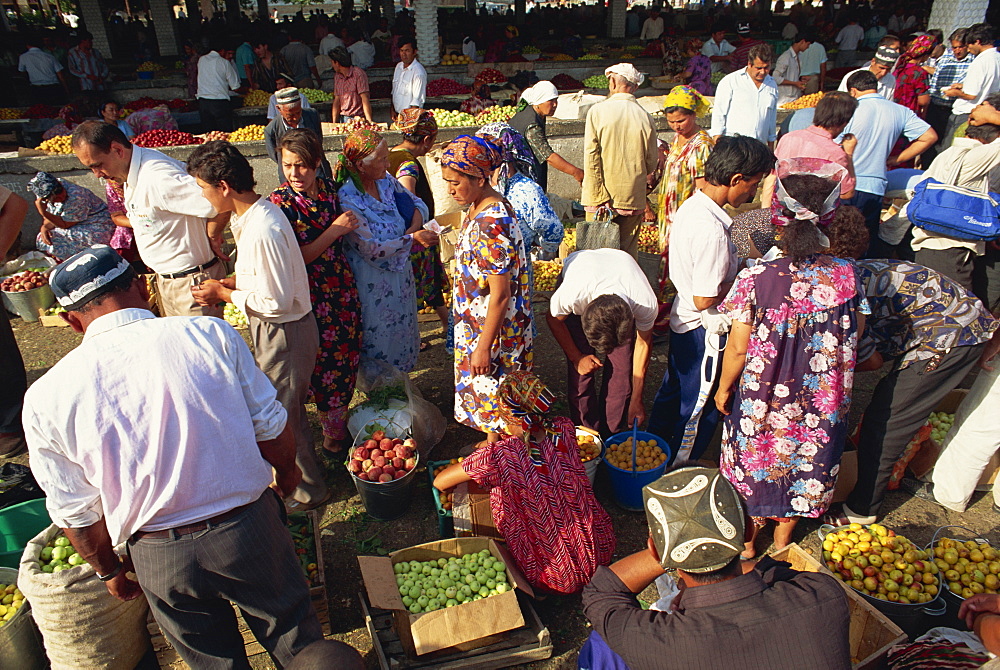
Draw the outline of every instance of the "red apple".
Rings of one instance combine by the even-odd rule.
[[[367,459],[362,462],[362,471],[366,471],[370,470],[373,465],[373,463],[371,459]]]
[[[368,439],[370,440],[366,440],[363,446],[368,449],[373,449],[377,447],[378,443],[373,439]]]
[[[393,458],[391,463],[394,468],[399,469],[405,467],[405,459],[398,457]]]
[[[396,469],[392,465],[388,465],[384,467],[383,468],[383,474],[388,474],[391,476],[395,475]]]
[[[371,434],[371,439],[377,442],[381,441],[385,436],[384,430],[376,430]]]
[[[372,481],[376,481],[382,473],[382,468],[376,466],[367,471],[368,476]]]
[[[393,480],[393,478],[391,475],[383,473],[384,474],[381,474],[378,481],[382,483],[386,483]]]
[[[394,447],[403,444],[403,440],[398,438],[392,440],[392,442]]]
[[[386,458],[380,456],[372,459],[375,466],[381,468],[386,465]]]
[[[354,459],[361,461],[363,461],[369,458],[369,450],[364,447],[358,447],[354,453]]]
[[[382,438],[384,439],[380,440],[379,446],[383,451],[390,450],[394,447],[392,440],[386,438]]]
[[[404,470],[398,470],[395,475],[393,479],[399,479],[405,476],[406,476],[407,472]]]
[[[373,459],[384,456],[382,449],[375,448],[369,451],[369,458]]]
[[[365,472],[361,472],[356,476],[360,479],[366,481],[370,481],[369,475]]]
[[[348,465],[348,470],[354,474],[358,474],[362,472],[361,461],[355,460],[351,460]]]
[[[401,458],[405,459],[413,457],[413,451],[408,446],[403,445],[395,448],[395,454]]]
[[[405,460],[405,468],[407,471],[411,470],[415,467],[416,463],[416,459],[414,458],[409,458]]]

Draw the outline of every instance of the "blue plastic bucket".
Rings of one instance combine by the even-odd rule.
[[[663,440],[654,434],[633,429],[632,431],[623,432],[613,435],[605,441],[602,456],[609,475],[616,503],[621,507],[630,511],[643,511],[642,490],[644,486],[657,480],[662,476],[672,456],[669,446],[665,444]],[[613,446],[625,442],[630,437],[634,437],[632,457],[634,461],[638,441],[654,440],[666,456],[666,460],[661,464],[649,470],[635,471],[625,470],[612,465],[606,457],[607,450]]]

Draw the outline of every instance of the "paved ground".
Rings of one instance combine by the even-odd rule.
[[[375,521],[364,513],[353,485],[342,467],[331,467],[329,481],[336,494],[324,517],[323,543],[334,637],[349,642],[365,653],[370,667],[378,667],[356,598],[362,584],[355,556],[399,549],[438,538],[436,516],[425,472],[419,472],[415,498],[408,512],[401,519],[386,523]],[[929,542],[937,526],[956,523],[991,537],[999,537],[997,515],[991,510],[991,497],[977,494],[974,505],[962,515],[901,493],[889,493],[884,523],[921,544]],[[449,419],[448,431],[431,456],[436,459],[451,458],[476,438],[476,433],[451,421],[452,385],[451,361],[444,350],[437,322],[421,324],[426,339],[432,346],[421,358],[412,378],[426,398],[436,404]],[[576,652],[590,631],[581,611],[579,597],[549,598],[536,606],[551,633],[555,648],[552,659],[525,667],[550,670],[576,667]],[[68,328],[46,328],[16,320],[12,323],[29,373],[29,381],[35,380],[81,339]],[[602,471],[596,483],[596,493],[614,520],[618,536],[617,558],[643,548],[647,531],[644,515],[617,509]],[[564,392],[565,359],[541,320],[535,351],[536,372],[554,388]],[[666,345],[655,346],[645,395],[648,407],[665,367]],[[867,403],[880,373],[865,373],[858,376],[852,422]],[[814,550],[819,547],[815,535],[817,522],[805,521],[797,525],[796,541]],[[642,596],[653,599],[649,591]]]

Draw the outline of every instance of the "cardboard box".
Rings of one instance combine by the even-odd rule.
[[[471,536],[492,538],[501,541],[505,540],[494,524],[490,502],[490,494],[488,490],[470,480],[455,487],[453,513],[455,537]]]
[[[39,321],[43,327],[69,327],[70,324],[63,319],[57,314],[50,315],[45,313],[48,310],[38,309]]]
[[[391,553],[388,557],[359,555],[358,559],[369,602],[376,608],[391,610],[394,615],[396,630],[405,647],[416,656],[471,642],[526,625],[515,590],[449,608],[421,614],[411,614],[404,606],[398,591],[393,565],[407,560],[426,561],[433,559],[455,557],[485,549],[506,565],[509,584],[533,596],[531,588],[506,550],[489,538],[470,537],[449,539],[426,543]]]
[[[847,592],[850,616],[849,639],[853,670],[873,670],[884,666],[889,650],[895,645],[905,641],[907,637],[896,624],[865,600],[862,596],[840,580],[831,575]],[[832,574],[819,561],[796,544],[792,543],[782,550],[771,555],[775,560],[788,561],[795,570]]]

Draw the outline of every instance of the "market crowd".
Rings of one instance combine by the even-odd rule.
[[[322,452],[337,463],[352,445],[346,417],[361,366],[370,361],[411,373],[420,357],[417,302],[435,308],[454,353],[454,420],[483,434],[472,453],[433,479],[440,491],[470,480],[490,489],[494,521],[522,572],[540,594],[579,594],[594,631],[581,654],[581,668],[656,668],[670,654],[694,667],[718,667],[739,657],[750,667],[850,668],[847,596],[831,577],[795,571],[768,557],[755,563],[759,530],[774,522],[774,548],[786,548],[801,517],[839,525],[877,522],[887,490],[901,484],[949,509],[963,511],[1000,439],[995,409],[1000,345],[998,248],[977,222],[957,223],[930,186],[944,183],[971,200],[1000,183],[1000,63],[992,25],[976,24],[942,39],[924,32],[876,36],[872,61],[858,64],[855,53],[868,34],[851,17],[837,36],[837,64],[849,69],[840,87],[778,128],[777,107],[826,86],[827,54],[805,61],[819,38],[796,30],[784,54],[746,36],[733,48],[719,24],[708,40],[684,43],[686,83],[669,91],[663,111],[674,138],[666,145],[634,95],[645,78],[630,62],[607,67],[609,96],[587,112],[581,168],[551,150],[545,132],[559,94],[546,80],[524,89],[516,115],[448,142],[439,159],[447,193],[465,210],[450,267],[442,265],[431,185],[422,160],[437,142],[437,122],[422,106],[413,42],[399,40],[402,69],[393,98],[397,146],[368,126],[352,131],[337,156],[329,156],[297,90],[317,73],[273,64],[277,115],[266,140],[282,182],[271,194],[258,193],[252,166],[233,144],[216,140],[197,146],[186,163],[133,143],[116,120],[73,122],[72,149],[82,165],[108,184],[107,200],[42,172],[30,184],[44,222],[39,246],[61,261],[49,276],[53,292],[83,342],[28,389],[7,318],[0,333],[14,379],[3,387],[0,453],[10,456],[27,447],[51,517],[117,598],[146,597],[165,635],[192,668],[244,655],[240,636],[216,634],[229,601],[250,613],[255,636],[283,666],[323,637],[281,515],[330,502]],[[648,548],[613,563],[616,532],[592,490],[577,450],[577,425],[605,438],[642,423],[666,445],[665,474],[643,491],[651,531]],[[555,416],[556,391],[531,372],[537,324],[531,260],[553,254],[565,233],[545,194],[549,166],[580,180],[587,227],[602,243],[567,256],[544,322],[565,355],[568,416]],[[941,400],[978,367],[982,367],[928,480],[899,480],[898,464],[912,457],[911,440]],[[985,594],[967,601],[963,614],[989,645],[1000,627],[1000,597]],[[863,370],[884,370],[853,439],[847,431],[854,379]],[[670,568],[682,589],[660,612],[641,610],[635,596]],[[0,201],[0,247],[11,245],[29,204],[7,190]],[[638,239],[643,221],[655,223],[662,259],[654,282],[640,267]],[[667,370],[649,407],[642,402],[651,350],[660,339],[670,343]],[[843,453],[857,450],[858,479],[843,505],[832,503]],[[228,303],[246,314],[253,351],[220,317]],[[335,44],[330,55],[337,78],[358,79],[349,50]],[[339,95],[344,116],[371,116],[364,94]],[[664,48],[662,19],[651,13],[641,37]],[[242,78],[219,53],[219,84],[238,89]],[[153,273],[158,319],[150,309],[150,287],[129,261],[139,260]],[[324,436],[317,452],[305,404],[315,403]],[[723,440],[718,463],[705,463],[705,454],[720,422]],[[117,253],[118,228],[129,229],[137,258]],[[222,242],[228,226],[237,246],[231,276]]]

